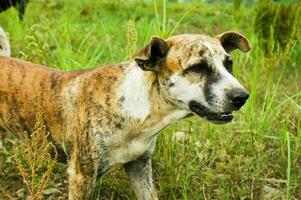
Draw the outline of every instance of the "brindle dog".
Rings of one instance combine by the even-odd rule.
[[[194,114],[216,123],[227,123],[233,119],[232,112],[241,108],[245,103],[249,95],[245,88],[232,76],[232,61],[229,53],[237,48],[246,53],[251,49],[249,42],[244,36],[236,32],[225,32],[213,38],[204,35],[194,34],[186,34],[174,36],[165,40],[154,36],[149,43],[140,51],[134,60],[108,66],[85,70],[64,72],[12,58],[0,57],[0,126],[9,132],[17,133],[25,130],[29,131],[33,130],[37,110],[35,100],[37,96],[41,99],[44,121],[53,141],[58,147],[62,147],[68,158],[69,190],[69,199],[76,200],[86,200],[92,198],[93,188],[95,181],[102,176],[116,164],[123,165],[129,177],[136,194],[140,200],[157,199],[157,194],[152,180],[151,156],[155,147],[157,134],[172,122],[190,115]]]

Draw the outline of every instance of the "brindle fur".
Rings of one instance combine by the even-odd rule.
[[[213,111],[220,112],[231,109],[224,103],[214,108],[214,98],[210,85],[219,79],[219,71],[210,64],[210,70],[200,70],[200,72],[185,72],[192,64],[201,60],[208,60],[214,54],[227,54],[220,43],[222,35],[215,38],[199,35],[191,35],[187,34],[172,37],[166,40],[156,37],[140,52],[135,60],[114,65],[86,70],[64,72],[16,59],[0,56],[0,127],[12,133],[32,130],[35,124],[36,106],[36,98],[40,99],[43,110],[43,119],[54,143],[63,148],[68,158],[69,190],[69,199],[80,200],[92,199],[93,187],[96,180],[102,176],[116,164],[124,165],[139,200],[158,199],[153,183],[151,165],[151,155],[155,146],[157,133],[171,123],[192,113],[184,99],[178,98],[172,90],[180,85],[171,78],[178,73],[180,78],[187,80],[192,84],[196,83],[202,87],[207,100]],[[231,41],[226,41],[231,44],[231,48],[238,48],[243,51],[248,51],[250,46],[247,40],[238,33],[231,32],[232,36]],[[207,47],[204,42],[209,43],[211,47]]]

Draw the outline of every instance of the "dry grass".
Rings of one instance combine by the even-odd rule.
[[[24,185],[29,193],[28,200],[43,200],[43,192],[48,184],[52,173],[56,164],[57,152],[55,147],[48,139],[49,134],[46,130],[43,119],[42,107],[38,106],[36,117],[36,121],[34,129],[31,133],[25,132],[18,134],[18,139],[13,143],[12,152],[12,157],[23,180]],[[9,193],[4,187],[0,187],[0,191],[9,199],[14,199],[12,194]],[[54,152],[54,158],[52,158],[49,152]]]
[[[135,26],[135,22],[131,20],[129,20],[127,28],[127,43],[128,57],[129,59],[133,58],[137,50],[138,33]]]
[[[6,198],[10,200],[14,200],[14,198],[4,187],[0,185],[0,193],[3,193]]]

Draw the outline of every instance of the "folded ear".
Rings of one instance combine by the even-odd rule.
[[[163,60],[163,59],[167,53],[168,49],[168,47],[165,41],[162,39],[158,37],[152,37],[151,41],[147,44],[147,46],[142,49],[135,58],[136,63],[137,63],[142,70],[149,71],[159,71],[160,66],[158,64],[159,62]]]
[[[227,31],[215,37],[220,40],[221,44],[223,47],[228,53],[234,50],[239,49],[243,52],[247,52],[251,50],[251,46],[247,38],[241,34],[237,32],[232,31]]]

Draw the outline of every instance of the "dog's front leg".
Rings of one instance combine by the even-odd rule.
[[[158,199],[156,191],[153,183],[152,174],[151,162],[151,158],[149,153],[145,153],[145,154],[135,160],[132,161],[124,165],[124,167],[130,179],[130,181],[139,200],[156,200]]]
[[[92,200],[93,193],[92,195],[92,193],[94,185],[94,175],[93,171],[84,169],[89,166],[79,166],[79,163],[72,163],[72,160],[69,164],[68,170],[67,170],[69,177],[69,200]]]

